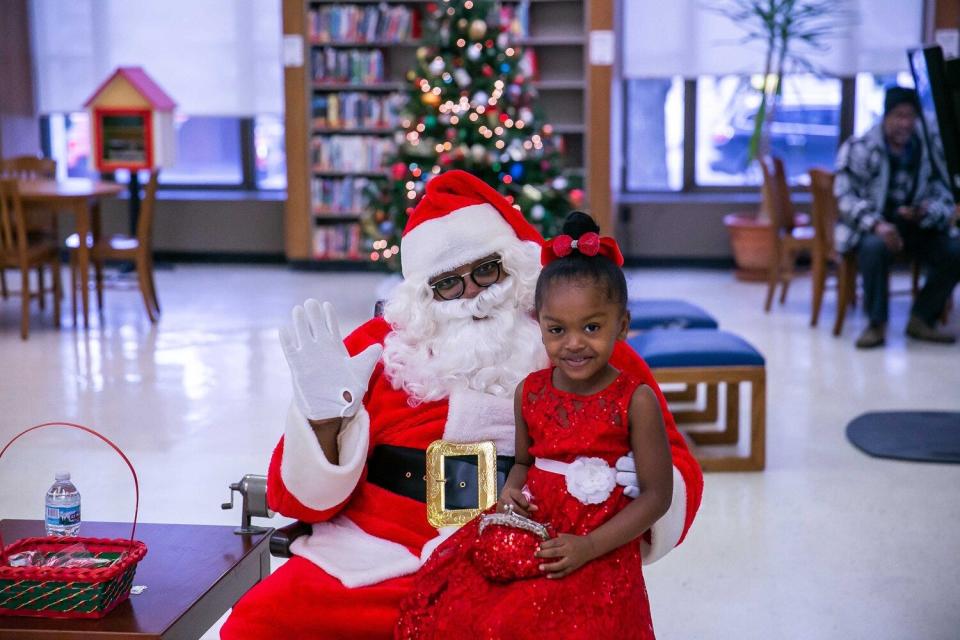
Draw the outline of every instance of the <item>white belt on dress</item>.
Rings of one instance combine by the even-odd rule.
[[[543,458],[535,458],[534,466],[544,471],[565,476],[567,491],[580,502],[584,504],[598,504],[604,502],[611,494],[616,485],[616,470],[601,458],[582,456],[569,463]]]

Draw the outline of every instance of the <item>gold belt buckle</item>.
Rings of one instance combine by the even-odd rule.
[[[497,482],[496,451],[495,444],[491,441],[484,441],[473,443],[455,443],[443,440],[436,440],[430,444],[426,452],[426,500],[428,522],[435,528],[446,526],[459,526],[465,524],[495,503],[497,498]],[[478,509],[446,509],[445,494],[444,459],[449,456],[466,456],[469,455],[478,456]]]

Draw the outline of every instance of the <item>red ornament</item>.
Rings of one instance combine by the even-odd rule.
[[[524,77],[522,74],[518,74],[514,79],[514,84],[521,85],[522,85],[524,81]]]
[[[412,207],[408,207],[405,212],[408,216],[412,215],[414,211],[414,208]]]
[[[494,42],[491,38],[485,42],[486,49],[492,49],[494,46]]]
[[[446,153],[439,154],[438,160],[440,164],[446,166],[450,164],[451,160],[450,155]]]
[[[433,13],[438,9],[437,4],[433,3],[427,3],[426,8],[427,12],[432,14]]]
[[[511,184],[513,180],[512,176],[509,174],[505,174],[502,179],[505,184]]]
[[[482,68],[482,74],[486,77],[492,77],[493,73],[493,70],[491,66],[485,64]]]
[[[510,119],[507,113],[501,113],[499,117],[499,118],[501,122],[505,122]]]
[[[575,208],[579,208],[583,206],[584,202],[584,191],[581,189],[574,189],[570,191],[569,195],[571,203]]]
[[[393,180],[398,180],[402,179],[406,172],[407,167],[403,162],[398,162],[393,164],[391,168],[392,173],[391,173]]]

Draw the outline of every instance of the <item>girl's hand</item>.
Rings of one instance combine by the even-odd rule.
[[[570,534],[561,534],[554,538],[543,542],[535,556],[541,558],[560,558],[555,562],[540,564],[540,570],[547,572],[547,578],[562,578],[573,572],[589,561],[595,558],[596,554],[594,545],[590,537]]]
[[[525,517],[529,518],[531,513],[538,510],[538,507],[527,499],[522,490],[518,488],[505,487],[502,491],[498,503],[497,510],[502,512],[507,511],[508,507],[512,507],[513,512]]]

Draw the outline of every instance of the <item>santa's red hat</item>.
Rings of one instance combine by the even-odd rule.
[[[526,221],[519,210],[514,207],[497,191],[478,178],[462,170],[451,170],[435,177],[427,183],[424,197],[409,217],[401,239],[401,264],[404,278],[410,280],[428,278],[464,265],[518,243],[531,242],[538,248],[544,241],[535,228]]]

